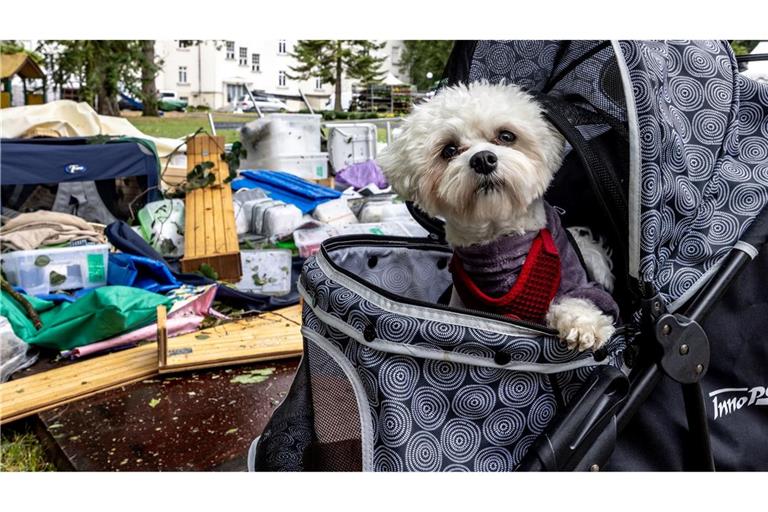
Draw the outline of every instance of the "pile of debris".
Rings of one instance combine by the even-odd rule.
[[[2,140],[2,226],[0,230],[2,277],[2,361],[0,376],[5,384],[0,384],[1,422],[13,420],[88,394],[155,373],[299,355],[302,348],[296,281],[303,263],[329,237],[348,234],[427,236],[390,189],[375,162],[376,130],[370,126],[333,126],[328,137],[332,170],[337,165],[336,180],[328,177],[328,152],[321,152],[319,116],[275,116],[244,127],[241,142],[225,146],[222,138],[199,132],[183,141],[153,139],[71,101],[39,107],[38,116],[3,113],[4,129],[16,138]],[[126,364],[111,380],[76,389],[61,381],[55,396],[26,398],[23,390],[35,388],[26,371],[41,355],[49,362],[86,359],[97,367]],[[139,360],[106,353],[132,351],[157,352],[157,357]]]

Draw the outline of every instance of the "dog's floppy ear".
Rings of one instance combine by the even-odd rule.
[[[405,200],[410,201],[416,201],[418,178],[418,167],[412,159],[414,154],[413,148],[408,148],[410,139],[406,128],[397,138],[387,145],[387,146],[376,159],[388,181],[396,193]]]
[[[565,147],[565,139],[561,133],[547,121],[548,137],[543,137],[539,140],[542,145],[542,155],[544,158],[544,165],[554,174],[559,170],[563,162]]]

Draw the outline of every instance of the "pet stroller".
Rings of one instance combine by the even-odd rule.
[[[330,238],[305,265],[298,285],[304,298],[303,325],[305,352],[290,391],[253,447],[251,461],[258,470],[488,471],[515,470],[690,469],[748,469],[768,469],[766,374],[768,347],[761,339],[768,326],[768,290],[758,282],[768,258],[758,253],[768,233],[768,86],[742,77],[727,41],[467,41],[456,43],[446,70],[447,82],[506,81],[526,87],[544,105],[547,117],[566,137],[568,154],[545,198],[562,209],[565,226],[587,226],[613,248],[614,293],[622,313],[622,325],[604,347],[594,353],[570,351],[546,327],[443,305],[452,281],[447,267],[451,252],[442,239],[442,225],[412,206],[413,215],[434,234],[429,239],[353,236]],[[707,333],[713,335],[712,358]]]

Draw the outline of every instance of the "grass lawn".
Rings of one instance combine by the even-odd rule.
[[[5,472],[34,471],[57,471],[53,464],[47,461],[42,446],[35,436],[31,433],[26,431],[11,431],[3,431],[0,440],[0,471]]]
[[[206,113],[168,113],[162,117],[125,116],[131,123],[145,134],[158,137],[180,138],[191,134],[201,127],[210,133],[209,121]],[[214,123],[240,123],[244,124],[257,118],[257,115],[237,114],[229,114],[213,113]],[[237,129],[217,129],[217,135],[225,136],[225,143],[231,143],[240,139]]]
[[[207,113],[168,113],[164,116],[155,118],[127,114],[126,118],[137,128],[146,134],[152,136],[161,137],[180,138],[191,134],[201,127],[210,132]],[[213,113],[214,123],[240,123],[244,124],[258,118],[257,114],[239,114]],[[225,137],[225,143],[231,143],[240,139],[237,129],[217,129],[217,134]],[[386,142],[386,128],[380,125],[377,129],[377,142]]]

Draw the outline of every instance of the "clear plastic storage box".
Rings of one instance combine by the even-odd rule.
[[[287,172],[304,179],[311,180],[324,179],[328,177],[328,153],[317,153],[315,154],[298,154],[274,156],[270,158],[256,160],[251,167],[255,169],[263,169]]]
[[[329,159],[334,170],[338,171],[352,165],[375,159],[377,154],[377,132],[376,125],[369,123],[345,124],[329,124],[325,124],[329,130],[328,141]]]
[[[354,223],[338,226],[326,225],[314,228],[301,229],[294,231],[293,237],[300,256],[306,258],[316,253],[319,249],[322,242],[331,237],[342,235],[365,234],[424,238],[430,234],[415,221],[406,221],[397,222],[369,223]]]
[[[270,123],[270,136],[275,153],[279,155],[306,154],[319,153],[321,148],[321,115],[305,114],[271,114],[266,117]]]
[[[339,231],[332,226],[327,225],[314,228],[301,229],[293,231],[293,236],[295,244],[301,257],[306,258],[312,256],[319,248],[321,243],[328,238],[339,235]]]
[[[427,237],[429,233],[415,221],[401,221],[397,222],[363,223],[345,225],[341,227],[340,234],[346,235],[357,234],[369,234],[389,236],[414,237],[420,238]]]
[[[97,287],[106,285],[108,262],[109,244],[87,245],[74,247],[52,248],[4,253],[1,257],[3,271],[12,285],[22,287],[30,295],[47,294],[54,291]]]
[[[267,250],[242,250],[240,254],[243,272],[242,279],[235,285],[237,289],[245,292],[276,296],[288,294],[291,288],[292,258],[290,250],[278,249],[271,249]]]

